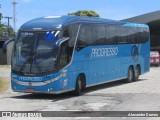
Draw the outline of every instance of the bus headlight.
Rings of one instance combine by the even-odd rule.
[[[57,78],[56,80],[55,78],[50,80],[44,81],[44,83],[51,83],[57,80]]]

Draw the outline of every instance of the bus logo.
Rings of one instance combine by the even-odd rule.
[[[131,55],[132,55],[132,59],[135,61],[137,61],[138,60],[139,50],[137,46],[135,44],[132,48]]]
[[[44,38],[46,39],[44,40],[51,41],[55,39],[55,35],[54,32],[48,32],[46,33]]]

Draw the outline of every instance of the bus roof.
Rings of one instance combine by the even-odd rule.
[[[125,22],[112,20],[99,18],[95,17],[73,16],[46,16],[48,17],[43,17],[31,20],[32,21],[27,22],[21,26],[19,30],[28,30],[26,31],[31,30],[59,30],[64,26],[66,26],[70,24],[79,23],[94,23],[113,25],[132,26],[136,27],[135,26],[135,25],[139,27],[139,26],[142,27],[147,27],[147,25],[142,24],[138,24],[138,25],[134,23]]]

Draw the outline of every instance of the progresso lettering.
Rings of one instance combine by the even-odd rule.
[[[118,53],[118,48],[116,47],[112,47],[110,48],[96,48],[92,49],[91,56],[92,57],[101,57],[112,56],[116,56]]]
[[[18,80],[25,81],[42,81],[42,78],[40,77],[20,77],[20,79]]]

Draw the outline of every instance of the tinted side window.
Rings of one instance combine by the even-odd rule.
[[[92,30],[92,25],[90,24],[82,24],[79,32],[78,39],[78,47],[83,48],[89,45],[93,45]]]
[[[63,37],[69,37],[69,40],[67,44],[67,47],[69,59],[69,62],[71,58],[73,53],[74,46],[76,41],[77,33],[79,28],[79,24],[72,24],[68,26],[65,26],[63,29]],[[64,50],[63,48],[62,51]]]
[[[66,25],[63,29],[63,37],[69,37],[70,36],[69,33],[69,27],[67,26]]]
[[[131,44],[132,43],[130,33],[131,35],[131,31],[129,30],[130,28],[125,26],[124,29],[126,37],[127,44]]]
[[[105,45],[106,43],[105,30],[105,25],[93,25],[93,34],[94,44],[97,45]]]
[[[149,39],[149,30],[148,28],[136,27],[119,26],[106,26],[106,44],[133,44],[144,43],[148,41]]]
[[[69,53],[68,41],[66,41],[62,43],[60,49],[59,62],[59,67],[61,68],[68,64],[70,62]]]
[[[127,44],[128,42],[128,33],[126,27],[121,26],[117,26],[117,38],[118,44]]]
[[[143,32],[143,36],[144,42],[150,41],[149,40],[149,29],[148,28],[144,28]]]
[[[137,39],[136,43],[143,43],[143,39],[142,34],[143,36],[142,32],[143,34],[143,29],[138,27],[136,29],[137,35]]]
[[[137,30],[133,27],[126,27],[127,35],[128,33],[128,38],[127,43],[130,44],[134,44],[136,42],[135,37],[135,30]]]
[[[110,45],[113,44],[118,44],[117,38],[116,27],[114,26],[106,26],[106,44]]]
[[[79,24],[72,24],[68,26],[65,26],[63,29],[63,37],[69,37],[70,38],[69,43],[69,47],[74,47],[75,42],[77,35],[77,33],[79,28]]]

